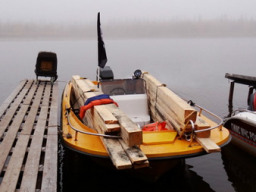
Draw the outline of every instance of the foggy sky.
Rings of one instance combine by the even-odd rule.
[[[101,12],[103,22],[106,22],[134,20],[150,20],[163,21],[177,19],[179,20],[184,19],[213,19],[222,17],[230,19],[237,19],[241,18],[252,19],[256,19],[256,0],[131,0],[127,1],[123,0],[0,0],[0,22],[17,22],[54,23],[72,23],[95,22],[96,18],[97,12]]]

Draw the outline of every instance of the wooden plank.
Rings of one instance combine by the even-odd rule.
[[[21,106],[15,117],[4,138],[0,145],[0,154],[1,152],[0,161],[0,173],[3,169],[3,167],[7,157],[12,147],[14,141],[16,137],[18,131],[21,125],[25,115],[29,106],[27,105],[21,105]],[[33,96],[33,90],[26,98],[24,102],[25,103],[30,102]],[[31,86],[29,85],[28,85],[29,87]]]
[[[85,101],[88,98],[96,95],[96,92],[100,92],[98,88],[87,79],[81,78],[79,76],[75,75],[76,76],[72,76],[72,81],[71,79],[72,85],[73,85],[75,89],[74,90],[78,91],[78,95],[84,99]],[[79,98],[78,96],[77,98]]]
[[[156,108],[159,113],[162,113],[160,114],[164,117],[165,121],[168,120],[166,121],[170,121],[170,122],[175,129],[179,134],[181,133],[181,129],[184,128],[185,124],[178,120],[180,119],[176,118],[178,117],[174,115],[169,115],[165,109],[164,107],[160,107],[159,105],[156,105]]]
[[[44,169],[42,181],[40,191],[57,191],[57,148],[58,144],[57,135],[57,98],[56,96],[58,88],[53,88],[51,100],[49,99],[51,88],[51,83],[41,82],[38,85],[29,80],[22,88],[22,90],[16,91],[18,97],[14,96],[15,100],[11,99],[8,101],[13,102],[7,106],[10,106],[6,112],[10,116],[7,118],[4,114],[3,119],[12,123],[5,130],[5,135],[0,145],[0,167],[2,172],[4,164],[6,167],[5,172],[0,185],[0,191],[16,191],[16,188],[19,178],[21,179],[21,186],[19,191],[32,191],[39,190],[35,188],[39,169],[39,160],[42,149],[42,142],[44,137],[44,133],[48,134],[45,150]],[[24,160],[28,144],[31,137],[30,135],[33,128],[35,119],[37,120],[37,123],[26,161]],[[24,173],[21,178],[20,173],[23,170],[23,163],[26,163]],[[12,149],[12,147],[16,137],[17,141],[14,148]],[[48,116],[49,106],[49,100],[51,105],[50,113]],[[40,113],[37,117],[37,111],[40,106]],[[48,120],[48,131],[45,132],[46,126]],[[44,94],[43,90],[46,83],[47,84]],[[41,97],[44,96],[43,102],[41,104]],[[13,107],[14,103],[17,107]],[[10,154],[11,148],[13,152]],[[10,114],[9,110],[13,111]],[[21,129],[20,133],[17,132]]]
[[[146,82],[147,91],[149,100],[151,113],[153,119],[161,120],[165,120],[167,122],[168,126],[175,128],[178,133],[181,134],[183,129],[188,121],[191,120],[195,123],[197,116],[197,111],[186,102],[160,82],[161,81],[156,80],[153,76],[147,73],[143,75],[143,77]]]
[[[116,139],[102,138],[103,142],[104,143],[110,157],[112,161],[116,168],[120,170],[123,169],[127,169],[132,168],[132,164],[129,158],[119,142],[118,139]]]
[[[160,101],[173,112],[175,112],[176,116],[184,123],[185,123],[190,120],[196,121],[196,110],[187,103],[163,84],[154,78],[151,74],[145,74],[144,73],[143,78],[146,82],[147,89],[150,98],[153,103]]]
[[[27,147],[27,144],[29,140],[30,136],[28,135],[20,135],[16,145],[13,151],[13,154],[8,165],[4,176],[2,182],[0,186],[0,191],[4,192],[15,191],[19,176],[20,172],[22,168],[22,164]]]
[[[2,137],[4,132],[7,128],[15,113],[19,106],[19,105],[24,98],[26,94],[29,90],[33,82],[34,81],[28,81],[25,86],[22,90],[18,95],[14,101],[11,105],[7,112],[2,118],[0,122],[0,138]]]
[[[118,120],[119,123],[121,127],[121,132],[120,134],[124,142],[130,147],[142,144],[142,130],[138,127],[136,123],[135,123],[128,117],[118,108],[113,104],[105,106],[110,108],[113,114]]]
[[[17,87],[15,89],[5,100],[0,107],[0,120],[3,114],[6,110],[8,107],[19,93],[25,85],[27,82],[27,80],[22,80],[24,81],[21,81]]]
[[[49,118],[48,125],[48,131],[46,147],[45,154],[43,177],[41,189],[42,192],[55,191],[57,191],[57,172],[58,145],[58,127],[57,123],[58,105],[58,100],[56,96],[58,96],[58,85],[59,84],[55,83],[52,88],[51,102]]]
[[[106,138],[101,137],[102,142],[108,152],[110,158],[114,166],[118,169],[127,169],[132,167],[132,164],[127,155],[123,149],[118,139],[114,139]],[[100,124],[96,124],[94,127],[97,131],[99,133],[104,133],[102,129],[99,125]]]
[[[152,119],[154,122],[159,121],[161,122],[166,120],[163,116],[163,115],[159,113],[159,112],[156,108],[155,106],[151,105],[149,105],[150,115]]]
[[[13,142],[16,137],[16,135],[22,122],[27,110],[27,108],[26,106],[22,106],[17,115],[17,119],[16,117],[15,120],[12,125],[11,125],[9,130],[4,138],[5,139],[1,142],[0,149],[1,156],[0,157],[0,173],[3,169],[3,167],[7,157],[12,147]]]
[[[145,85],[149,86],[153,86],[151,85],[156,86],[164,86],[166,85],[162,83],[150,74],[147,72],[143,72],[143,74],[142,78],[147,82],[149,82]],[[149,83],[151,84],[148,84]]]
[[[196,137],[196,141],[204,148],[207,153],[217,152],[221,151],[220,147],[214,142],[209,138],[202,138]]]
[[[18,180],[19,174],[21,170],[23,159],[25,155],[30,136],[31,131],[33,127],[34,122],[37,112],[41,99],[44,86],[39,86],[38,90],[37,91],[31,107],[25,122],[23,126],[23,129],[20,135],[19,135],[17,143],[13,151],[13,154],[8,165],[5,175],[3,179],[3,183],[1,185],[0,191],[3,190],[7,190],[14,191],[15,188]],[[29,93],[30,97],[32,97],[38,85],[34,83]],[[30,103],[30,101],[26,99],[27,100],[23,102],[25,103]]]
[[[40,104],[43,91],[44,87],[45,86],[39,86],[39,88],[38,88],[34,99],[29,112],[27,116],[26,120],[23,126],[22,130],[20,134],[25,135],[30,135],[34,125],[34,122],[36,118],[38,109]],[[33,86],[37,86],[35,83]]]
[[[48,135],[57,135],[58,133],[58,83],[55,83],[52,88],[51,101],[50,111],[49,115],[48,126]]]
[[[121,129],[119,124],[105,124],[104,122],[97,112],[94,109],[94,117],[93,119],[98,123],[92,123],[94,124],[89,123],[87,124],[91,124],[92,127],[96,127],[97,126],[100,130],[101,128],[102,133],[107,134],[118,134],[120,132],[120,128]],[[92,119],[89,121],[93,122],[93,120]]]
[[[58,145],[58,140],[56,135],[48,135],[47,138],[47,143],[46,147],[44,164],[43,177],[41,189],[42,192],[47,192],[51,191],[52,192],[57,191],[57,167],[58,167],[57,163]]]
[[[50,93],[50,85],[47,85],[45,89],[44,94],[43,101],[41,105],[41,110],[38,119],[34,134],[32,140],[27,159],[26,164],[24,170],[23,178],[20,189],[22,191],[35,191],[36,187],[37,177],[38,173],[40,156],[44,134],[48,112],[49,99]]]
[[[165,104],[170,108],[172,108],[172,111],[175,111],[177,115],[181,120],[182,118],[182,122],[186,123],[187,121],[191,120],[195,123],[197,114],[195,109],[190,106],[187,102],[182,99],[177,95],[169,89],[166,87],[160,87],[158,92],[158,96],[160,100],[166,101]],[[194,114],[189,117],[188,119],[188,116],[192,113]]]
[[[210,125],[203,119],[199,116],[198,116],[196,121],[195,124],[195,129],[197,130],[201,130],[205,129],[210,128]],[[210,137],[211,130],[210,132],[210,130],[208,131],[200,132],[196,133],[196,136],[199,137],[206,138]]]
[[[44,135],[43,134],[46,121],[46,118],[45,120],[41,119],[42,120],[39,120],[36,127],[36,131],[33,137],[32,142],[30,147],[26,164],[24,171],[23,178],[21,185],[21,191],[34,191],[36,187],[37,178],[39,166],[39,162],[41,151],[42,144]],[[44,114],[48,113],[45,111],[41,113]]]
[[[114,124],[118,123],[118,121],[110,111],[103,105],[98,105],[100,106],[96,106],[94,107],[101,118],[104,122],[106,124]]]
[[[125,169],[132,168],[132,164],[129,158],[123,149],[118,139],[114,139],[106,138],[101,137],[102,142],[108,152],[110,158],[114,166],[118,169]],[[99,124],[97,124],[93,127],[100,133],[103,133],[103,131]]]
[[[95,110],[93,110],[93,120],[90,120],[93,122],[92,126],[95,127],[95,126],[99,126],[100,130],[101,128],[102,133],[108,134],[111,133],[116,133],[120,132],[120,128],[121,129],[119,124],[114,122],[118,122],[117,120],[112,114],[111,112],[111,114],[114,118],[115,119],[116,119],[116,121],[112,120],[110,120],[111,118],[110,119],[108,118],[104,120],[102,115],[104,114],[99,115],[101,114],[97,113],[99,112],[99,110],[98,106],[95,106]],[[105,121],[112,122],[114,123],[113,124],[106,124]],[[90,115],[91,115],[91,113],[87,114]]]
[[[128,156],[133,165],[142,165],[139,167],[148,167],[149,165],[149,164],[148,160],[146,156],[141,150],[138,146],[134,146],[130,147],[122,140],[119,140],[119,141],[122,146],[124,150]]]

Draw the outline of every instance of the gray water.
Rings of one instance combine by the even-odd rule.
[[[189,100],[189,99],[222,117],[228,114],[228,109],[227,105],[228,101],[229,83],[225,77],[225,73],[235,73],[255,76],[256,48],[256,38],[215,38],[211,39],[203,38],[181,39],[143,39],[105,40],[108,58],[108,63],[114,71],[115,78],[131,77],[134,70],[139,69],[149,72],[182,97]],[[22,79],[35,79],[34,69],[37,55],[39,51],[52,51],[57,53],[58,57],[58,72],[60,89],[62,89],[66,82],[75,74],[93,79],[95,78],[97,63],[97,44],[96,40],[66,41],[60,41],[48,40],[43,41],[35,40],[0,40],[0,91],[0,102],[1,104]],[[243,171],[249,173],[248,178],[255,178],[254,172],[256,171],[254,164],[255,159],[250,157],[231,146],[226,151],[234,150],[231,154],[233,155],[239,152],[241,158],[246,158],[237,160],[237,162],[242,167],[238,169],[239,165],[235,164],[235,170],[230,168],[231,164],[229,160],[229,152],[225,152],[188,159],[186,160],[187,168],[186,177],[179,183],[170,184],[170,188],[165,191],[172,191],[172,185],[187,185],[184,191],[231,191],[252,191],[256,190],[253,179],[238,179],[244,177]],[[234,107],[246,107],[247,87],[239,86],[235,89]],[[61,190],[66,191],[64,182],[68,182],[68,178],[60,176]],[[247,167],[248,171],[241,165],[241,161],[252,162],[251,166]],[[114,190],[113,186],[109,189]]]

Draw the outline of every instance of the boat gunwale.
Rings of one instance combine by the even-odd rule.
[[[239,116],[236,115],[240,113],[237,113],[237,114],[230,117],[226,118],[224,123],[223,124],[225,127],[225,124],[229,123],[230,121],[235,120],[241,121],[245,123],[247,123],[252,126],[256,126],[256,121],[254,121],[245,117]],[[256,114],[255,115],[256,117]]]

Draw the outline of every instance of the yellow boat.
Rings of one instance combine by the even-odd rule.
[[[111,159],[113,164],[117,169],[142,168],[143,171],[148,172],[153,171],[152,167],[156,166],[158,171],[164,172],[177,165],[186,158],[207,154],[207,152],[218,152],[222,146],[226,145],[230,140],[230,135],[228,130],[222,126],[222,122],[220,118],[218,124],[206,117],[203,113],[209,114],[216,118],[217,116],[202,108],[189,105],[187,102],[180,98],[163,84],[159,82],[150,74],[144,73],[138,78],[99,81],[99,84],[84,78],[77,76],[73,76],[71,81],[67,84],[64,90],[62,100],[62,136],[65,146],[75,151],[104,160]],[[110,94],[110,98],[118,104],[118,107],[112,103],[100,105],[96,105],[85,112],[85,117],[79,116],[86,97],[102,96],[102,93]],[[123,119],[118,116],[119,111],[134,123],[135,128],[127,135],[121,133],[127,131],[122,126],[122,122],[118,122]],[[129,151],[136,150],[133,155],[142,157],[137,159],[129,156]],[[164,130],[158,126],[161,122],[166,122]],[[177,117],[181,114],[188,115],[183,117]],[[144,167],[149,167],[147,171]]]
[[[185,101],[150,74],[137,69],[131,78],[125,79],[115,79],[112,71],[109,66],[105,66],[106,62],[106,53],[103,53],[103,59],[99,59],[99,68],[97,81],[92,81],[77,75],[73,76],[71,80],[65,87],[62,98],[61,120],[62,124],[62,139],[65,146],[70,149],[89,156],[101,162],[105,165],[109,165],[117,169],[123,169],[142,174],[156,178],[172,168],[183,163],[186,158],[202,155],[213,152],[219,152],[222,146],[226,145],[230,140],[230,135],[228,130],[222,126],[222,119],[192,102]],[[216,119],[217,123],[212,120]]]

